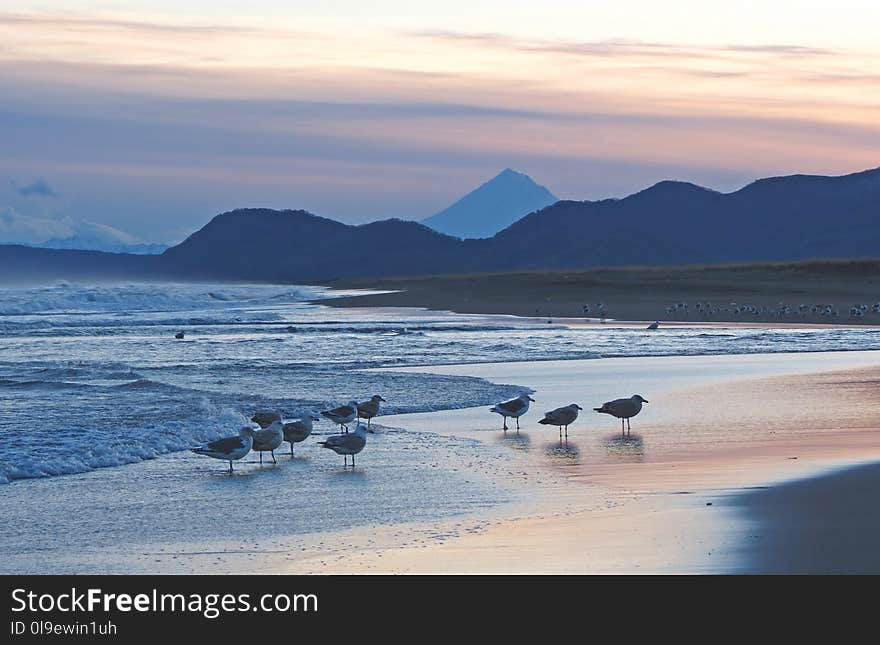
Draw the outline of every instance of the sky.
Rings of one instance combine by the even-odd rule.
[[[622,197],[666,178],[690,181],[722,191],[732,191],[759,177],[799,173],[842,174],[880,166],[880,2],[625,0],[610,2],[455,0],[428,3],[399,1],[149,0],[5,0],[0,11],[0,241],[18,241],[75,230],[81,222],[110,227],[143,242],[178,242],[218,213],[240,207],[299,208],[354,224],[389,217],[423,219],[442,209],[507,166],[526,173],[566,200]]]

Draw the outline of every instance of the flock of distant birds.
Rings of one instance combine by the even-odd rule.
[[[805,318],[809,316],[815,317],[836,318],[841,316],[841,308],[834,304],[825,303],[788,305],[781,301],[777,307],[760,306],[749,304],[739,304],[735,301],[722,306],[711,302],[697,302],[693,308],[698,314],[711,316],[722,314],[731,314],[735,316],[769,316],[779,318]],[[871,305],[865,304],[854,304],[849,307],[849,317],[854,318],[860,318],[870,313],[880,314],[880,302]],[[671,316],[688,315],[691,310],[687,302],[679,302],[666,307],[666,314]]]
[[[808,317],[839,318],[846,309],[827,303],[788,305],[781,301],[777,307],[730,302],[722,305],[708,302],[696,302],[692,309],[687,301],[674,303],[665,308],[665,312],[669,317],[687,316],[694,310],[700,315],[712,316],[724,314],[730,314],[738,317],[757,316],[768,316],[783,319],[787,318],[800,319]],[[880,302],[873,304],[852,304],[848,311],[850,318],[861,318],[868,314],[880,314]],[[581,307],[584,314],[595,313],[603,320],[608,317],[605,303],[586,304]]]
[[[263,464],[263,452],[270,452],[273,463],[277,463],[274,452],[284,442],[289,442],[291,459],[294,454],[294,444],[303,442],[312,434],[314,421],[320,421],[320,416],[308,415],[294,421],[284,423],[281,413],[260,411],[254,414],[250,420],[260,427],[243,427],[236,436],[227,437],[209,442],[202,446],[190,450],[194,453],[229,462],[229,474],[233,473],[233,462],[241,459],[252,451],[260,453],[260,463]],[[368,400],[359,403],[355,400],[333,409],[322,411],[320,415],[340,426],[344,433],[330,436],[317,444],[344,456],[344,468],[348,468],[348,457],[351,456],[351,467],[355,468],[355,456],[366,447],[366,433],[371,431],[371,420],[379,414],[380,403],[387,401],[379,395],[374,395]],[[628,433],[630,429],[630,419],[640,412],[643,404],[649,402],[638,394],[631,397],[613,400],[593,409],[597,412],[611,415],[621,420],[621,433]],[[521,393],[517,397],[497,403],[489,410],[502,416],[504,432],[508,431],[507,418],[515,419],[518,431],[520,427],[519,420],[529,409],[529,403],[535,401],[526,393]],[[538,424],[558,426],[560,438],[568,436],[568,426],[575,421],[583,408],[574,403],[547,412]],[[348,424],[357,420],[355,431],[348,432]],[[366,425],[361,425],[360,419],[366,419]]]

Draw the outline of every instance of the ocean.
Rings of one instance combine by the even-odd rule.
[[[335,309],[307,302],[346,294],[310,286],[203,284],[129,284],[95,285],[60,283],[49,286],[0,289],[0,484],[19,479],[59,476],[140,462],[238,432],[256,410],[277,410],[289,419],[380,393],[388,402],[381,411],[388,414],[456,409],[490,404],[528,389],[528,383],[501,383],[465,376],[371,370],[377,368],[634,356],[668,356],[880,349],[880,329],[761,329],[678,327],[651,331],[629,327],[573,327],[501,316],[490,317],[418,310]]]

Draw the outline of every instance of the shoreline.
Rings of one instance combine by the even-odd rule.
[[[332,307],[413,307],[466,314],[507,315],[548,320],[603,318],[607,320],[672,323],[768,323],[774,325],[799,324],[880,326],[880,311],[873,311],[879,294],[875,274],[865,274],[856,266],[817,262],[804,264],[637,268],[539,271],[365,279],[342,279],[320,282],[320,286],[341,290],[359,289],[383,292],[313,301]],[[834,315],[811,311],[812,306],[831,306]],[[865,314],[851,315],[852,306],[866,305]],[[734,313],[738,307],[751,306],[755,311]],[[687,309],[669,309],[687,303]]]
[[[104,534],[122,524],[149,526],[155,515],[141,516],[139,504],[155,504],[153,486],[162,486],[169,496],[159,506],[179,509],[174,522],[183,522],[195,496],[202,502],[237,491],[289,490],[293,497],[246,511],[270,531],[241,530],[211,537],[163,530],[140,533],[133,543],[51,551],[41,548],[7,562],[7,567],[76,572],[151,573],[404,573],[586,573],[755,573],[754,535],[772,535],[771,529],[756,530],[753,512],[741,502],[744,495],[870,461],[880,462],[880,401],[868,396],[880,381],[880,351],[851,352],[647,357],[475,364],[380,369],[466,375],[535,388],[535,403],[523,422],[523,431],[502,433],[499,418],[481,407],[380,417],[356,472],[342,474],[338,465],[308,446],[289,462],[279,454],[279,467],[246,467],[234,478],[205,474],[210,467],[179,452],[125,467],[102,469],[70,477],[61,488],[49,478],[12,484],[4,503],[11,511],[20,497],[42,496],[49,508],[105,507],[120,486],[131,496],[114,500],[114,513],[100,515]],[[437,490],[413,492],[398,512],[352,524],[333,518],[319,531],[290,532],[305,519],[294,498],[302,494],[322,498],[320,491],[299,492],[304,482],[336,486],[346,498],[373,497],[399,471],[416,467],[430,475],[421,481]],[[461,494],[457,487],[481,478],[499,491],[451,516],[409,521],[405,510],[417,500],[430,504],[433,495]],[[616,420],[588,411],[611,393],[630,394],[632,389],[646,395],[651,402],[633,422],[632,436],[621,438]],[[535,424],[543,411],[575,401],[585,407],[565,442],[558,441],[556,429]],[[417,450],[425,442],[457,447],[446,463]]]

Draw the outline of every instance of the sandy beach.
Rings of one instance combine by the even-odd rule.
[[[326,286],[342,289],[384,290],[388,293],[342,298],[326,303],[335,307],[421,307],[465,313],[516,315],[526,317],[600,319],[598,304],[602,303],[606,318],[619,321],[714,322],[793,324],[841,324],[880,325],[880,312],[868,311],[864,316],[850,316],[850,307],[860,304],[877,305],[880,280],[880,262],[866,261],[836,261],[694,267],[626,268],[369,279],[350,279],[327,282]],[[832,304],[839,313],[834,317],[796,309],[801,305]],[[755,306],[758,312],[734,314],[734,304]],[[668,312],[667,307],[682,303],[689,304],[687,311]],[[786,305],[794,311],[786,315],[774,315]],[[697,308],[696,303],[711,304],[711,308]]]
[[[753,356],[601,361],[566,364],[455,367],[493,378],[506,371],[515,379],[531,374],[539,409],[552,408],[575,395],[602,387],[595,380],[614,376],[632,383],[666,380],[636,422],[631,439],[620,438],[613,419],[580,418],[566,442],[558,442],[555,432],[530,423],[519,435],[489,430],[494,420],[481,409],[429,415],[411,415],[382,421],[511,442],[520,467],[543,468],[562,478],[537,510],[522,510],[522,515],[493,520],[476,531],[452,537],[439,543],[364,549],[346,557],[341,567],[305,556],[288,563],[287,572],[500,573],[648,573],[879,572],[877,560],[845,553],[854,543],[863,546],[880,537],[880,525],[871,510],[877,483],[877,468],[848,471],[849,466],[880,461],[880,402],[875,395],[880,372],[877,354],[782,357]],[[822,521],[828,511],[834,525]],[[796,549],[786,547],[795,536]]]
[[[522,421],[522,431],[502,432],[500,418],[485,407],[379,417],[355,472],[343,472],[339,462],[313,444],[300,445],[296,459],[281,455],[277,466],[240,463],[234,478],[183,451],[119,468],[105,468],[57,479],[20,480],[4,487],[0,510],[9,521],[0,537],[11,554],[2,568],[15,572],[138,573],[450,573],[582,573],[589,574],[791,572],[880,572],[876,558],[847,557],[842,551],[880,539],[880,527],[870,511],[877,487],[876,469],[850,471],[852,467],[880,462],[880,351],[650,357],[389,368],[380,371],[474,376],[531,387],[536,402]],[[622,438],[617,420],[589,410],[607,399],[636,393],[651,401],[632,422],[632,435]],[[562,442],[555,428],[536,424],[543,411],[574,402],[586,408]],[[344,503],[338,508],[321,503],[329,494]],[[34,542],[28,535],[53,535],[51,542]],[[34,499],[40,499],[40,513],[32,513]]]

